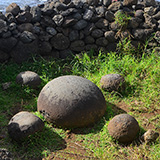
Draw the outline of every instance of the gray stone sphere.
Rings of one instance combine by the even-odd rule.
[[[16,80],[17,83],[23,85],[27,85],[33,88],[37,88],[41,83],[41,79],[37,73],[30,71],[24,71],[26,72],[22,72],[17,75]]]
[[[139,125],[138,124],[138,123],[135,118],[127,114],[121,114],[116,116],[111,120],[110,121],[108,127],[109,134],[115,139],[119,141],[121,143],[129,143],[133,141],[136,137],[140,129]]]
[[[69,76],[62,76],[54,79],[44,86],[44,87],[41,91],[38,98],[37,107],[39,112],[42,113],[46,120],[54,124],[58,127],[67,128],[73,128],[84,127],[94,123],[95,122],[101,118],[104,114],[106,110],[106,104],[105,99],[102,93],[98,87],[95,84],[88,80],[84,78],[77,76],[67,75]]]
[[[103,75],[100,81],[100,84],[102,89],[110,92],[115,91],[121,91],[125,89],[125,79],[119,74],[108,74],[104,76]]]
[[[8,132],[11,138],[15,140],[16,141],[20,141],[27,137],[28,136],[35,133],[36,132],[41,131],[43,129],[44,125],[44,123],[40,118],[33,114],[26,111],[21,111],[23,112],[20,112],[13,116],[9,122],[8,127]]]

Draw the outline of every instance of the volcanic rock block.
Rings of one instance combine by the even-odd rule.
[[[128,6],[137,5],[138,1],[139,0],[124,0],[123,4],[124,6]]]
[[[100,81],[101,87],[103,89],[110,92],[115,91],[122,91],[124,88],[125,84],[125,80],[121,75],[117,74],[108,74],[104,76],[103,76]]]
[[[44,122],[38,117],[31,113],[25,111],[21,111],[23,112],[20,112],[13,116],[9,122],[8,127],[8,132],[11,138],[15,140],[16,141],[20,141],[32,134],[34,134],[34,133],[42,130],[44,126]]]
[[[38,74],[34,72],[30,71],[24,71],[26,72],[22,72],[17,75],[16,80],[17,83],[23,85],[27,85],[33,88],[36,88],[40,85],[41,81],[41,80]]]
[[[140,129],[138,123],[135,118],[127,114],[121,114],[116,116],[111,120],[110,121],[108,127],[109,134],[115,139],[119,141],[121,143],[129,143],[133,141],[136,137]]]
[[[10,12],[15,16],[20,12],[20,8],[16,3],[12,3],[6,8],[6,12]]]
[[[37,104],[37,108],[40,113],[42,113],[46,120],[54,124],[59,127],[66,128],[71,128],[84,127],[94,123],[95,122],[101,118],[104,114],[106,110],[106,103],[103,95],[99,88],[93,83],[90,81],[84,78],[77,76],[73,76],[67,75],[69,76],[62,76],[54,79],[44,86],[39,95]]]

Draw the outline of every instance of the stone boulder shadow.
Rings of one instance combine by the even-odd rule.
[[[31,135],[21,142],[18,142],[11,140],[11,142],[13,145],[15,150],[14,151],[14,152],[11,151],[13,156],[14,156],[19,159],[20,157],[23,159],[34,160],[32,159],[39,160],[40,160],[45,156],[52,152],[59,151],[57,150],[62,150],[66,148],[66,142],[60,135],[55,132],[54,132],[53,128],[49,128],[45,126],[41,132],[38,132],[33,135]]]
[[[110,121],[108,120],[115,115],[122,113],[127,113],[124,110],[111,103],[107,102],[106,103],[107,108],[105,113],[103,117],[98,121],[92,125],[84,128],[76,128],[71,130],[72,133],[77,134],[84,134],[95,133],[99,133],[100,131],[106,123],[106,121]]]

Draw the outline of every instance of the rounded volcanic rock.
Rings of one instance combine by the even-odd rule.
[[[13,116],[9,122],[8,127],[8,132],[11,138],[15,140],[16,141],[20,141],[27,137],[28,136],[35,133],[36,132],[37,132],[42,130],[44,126],[44,122],[38,117],[31,113],[25,111],[21,111],[23,112],[20,112]]]
[[[54,79],[44,86],[44,87],[41,91],[38,98],[37,107],[39,112],[42,113],[46,120],[54,124],[58,127],[67,128],[73,128],[84,127],[94,123],[95,122],[101,118],[104,114],[106,110],[106,104],[105,99],[102,93],[98,87],[95,84],[88,80],[84,78],[77,76],[73,76],[70,75],[66,76],[62,76]]]
[[[121,114],[116,116],[111,120],[110,121],[108,127],[109,134],[115,139],[119,141],[121,143],[129,143],[133,141],[136,137],[140,129],[139,125],[138,124],[138,123],[135,118],[127,114]]]
[[[26,72],[22,72],[17,75],[16,80],[17,83],[23,85],[27,85],[33,88],[37,88],[41,83],[41,80],[38,74],[34,72],[30,71],[24,71]]]
[[[125,80],[121,75],[117,74],[108,74],[104,76],[103,75],[100,81],[101,88],[105,90],[110,92],[115,91],[122,91],[125,87]]]

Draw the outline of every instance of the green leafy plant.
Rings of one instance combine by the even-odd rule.
[[[127,29],[130,18],[131,20],[131,16],[130,16],[126,13],[124,13],[124,12],[120,10],[121,11],[118,11],[115,15],[115,23],[118,24],[119,28],[118,32],[116,34],[117,37],[121,37],[119,38],[122,39],[124,38],[123,32],[126,31],[128,35],[128,38],[130,38],[131,34],[130,33]]]

